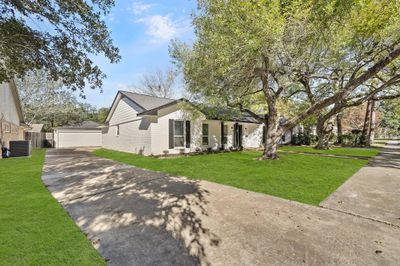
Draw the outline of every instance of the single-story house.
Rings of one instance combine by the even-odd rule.
[[[102,125],[98,123],[91,121],[82,121],[84,122],[69,126],[57,127],[53,129],[53,146],[56,148],[83,147],[102,147]]]
[[[13,140],[24,140],[24,131],[27,127],[24,123],[24,121],[20,99],[16,85],[13,79],[8,82],[4,82],[0,84],[0,146],[9,148],[9,142]]]
[[[209,113],[203,110],[198,112],[191,111],[187,108],[182,108],[183,99],[172,99],[162,98],[124,91],[119,91],[113,102],[105,122],[102,135],[102,144],[104,148],[146,155],[159,155],[187,153],[205,150],[237,149],[242,148],[260,148],[263,144],[264,126],[258,120],[246,113],[235,116],[221,118],[217,115]],[[290,131],[285,136],[285,142],[290,141]]]

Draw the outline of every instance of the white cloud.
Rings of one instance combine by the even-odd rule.
[[[127,9],[129,10],[135,15],[139,15],[149,10],[153,5],[151,4],[146,4],[139,1],[137,2],[133,2],[131,7]]]
[[[172,20],[169,15],[155,15],[147,17],[138,20],[137,22],[141,22],[146,24],[147,26],[146,34],[151,37],[151,43],[158,44],[167,42],[174,38],[187,32],[190,26],[187,20]]]
[[[148,22],[148,29],[146,33],[157,41],[157,40],[161,42],[168,41],[175,37],[177,34],[177,28],[172,21],[169,16],[164,16],[157,15],[149,17],[147,24]]]

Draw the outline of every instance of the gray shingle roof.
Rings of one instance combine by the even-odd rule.
[[[90,121],[82,121],[81,123],[77,123],[72,125],[67,125],[59,127],[56,128],[71,129],[94,129],[101,128],[102,124],[96,123],[98,122]]]
[[[124,91],[120,91],[121,93],[139,105],[145,110],[150,110],[167,104],[175,101],[177,100],[167,98],[163,98],[159,97],[146,95],[132,92]]]

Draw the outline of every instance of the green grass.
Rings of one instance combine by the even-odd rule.
[[[259,161],[254,159],[260,156],[260,152],[250,151],[225,153],[161,159],[103,149],[94,151],[95,155],[144,168],[188,177],[194,179],[200,179],[276,196],[309,204],[317,205],[334,191],[349,177],[366,164],[368,160],[324,157],[317,155],[311,155],[280,153],[280,160],[270,161]]]
[[[373,148],[363,148],[341,147],[333,147],[332,149],[328,150],[319,150],[315,149],[311,146],[283,146],[279,148],[279,149],[283,151],[300,152],[307,153],[314,153],[325,154],[334,155],[351,156],[372,157],[376,156],[379,152],[379,149]]]
[[[84,235],[46,188],[41,181],[41,173],[44,160],[45,150],[34,150],[31,158],[13,158],[0,160],[0,265],[105,265],[104,261]]]

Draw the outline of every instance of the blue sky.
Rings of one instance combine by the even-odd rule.
[[[163,70],[171,66],[171,60],[168,51],[168,46],[171,39],[177,38],[186,42],[191,43],[194,37],[193,30],[191,23],[191,13],[196,7],[196,0],[168,0],[140,1],[116,0],[116,4],[109,15],[104,18],[110,30],[115,45],[120,49],[121,61],[117,64],[110,64],[104,57],[98,57],[94,58],[95,63],[106,73],[107,77],[104,81],[103,92],[87,89],[85,92],[86,96],[86,100],[81,100],[98,107],[109,107],[118,90],[129,90],[134,84],[138,84],[142,75],[159,69]],[[176,89],[176,96],[179,96],[179,85]]]

